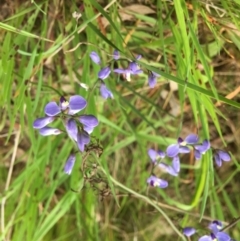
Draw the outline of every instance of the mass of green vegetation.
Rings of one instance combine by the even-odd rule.
[[[0,106],[0,241],[77,241],[84,240],[115,241],[119,240],[160,241],[180,240],[191,241],[217,240],[221,241],[240,240],[240,194],[239,190],[240,154],[240,0],[205,0],[195,1],[173,0],[98,0],[71,1],[57,0],[14,1],[4,0],[0,2]],[[207,226],[215,220],[221,221],[222,225],[216,232]],[[193,227],[197,232],[189,238],[183,231],[185,227]],[[219,238],[222,232],[232,238]],[[189,141],[189,135],[197,141]],[[75,100],[82,102],[79,107]]]

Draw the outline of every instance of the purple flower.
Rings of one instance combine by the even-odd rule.
[[[183,234],[187,236],[188,237],[189,237],[196,233],[196,229],[195,229],[192,227],[187,227],[183,228]]]
[[[114,60],[118,60],[120,57],[119,51],[115,50],[114,50],[113,54],[113,58]]]
[[[215,220],[211,222],[208,227],[213,233],[215,233],[219,232],[219,229],[220,231],[223,227],[222,222],[218,220]]]
[[[78,147],[81,152],[83,152],[85,148],[85,145],[89,144],[90,140],[90,136],[89,135],[98,124],[98,119],[93,115],[83,115],[78,117],[79,122],[83,125],[83,130],[78,128],[75,120],[74,119],[70,119],[68,120],[66,125],[66,129],[70,138],[74,140],[77,144]]]
[[[153,150],[154,149],[149,149],[148,151],[148,155],[153,163],[156,164],[159,159],[163,159],[165,157],[165,153],[162,151],[161,150],[157,151]]]
[[[232,240],[230,236],[227,233],[223,232],[219,232],[215,234],[213,233],[212,233],[209,235],[205,235],[201,237],[199,237],[201,238],[197,240],[200,241],[230,241]]]
[[[68,158],[66,163],[64,167],[64,172],[69,175],[70,175],[74,166],[75,162],[75,155],[70,155],[69,158]]]
[[[138,64],[135,62],[130,62],[127,69],[114,69],[115,74],[116,73],[123,74],[130,74],[135,75],[139,74],[143,72],[140,68],[139,70]]]
[[[133,74],[131,75],[136,75],[141,73],[144,72],[140,69],[139,68],[138,64],[135,62],[130,62],[128,68],[128,70],[126,70],[126,73]]]
[[[178,144],[172,144],[168,146],[166,152],[169,157],[174,157],[178,155],[180,153],[189,153],[190,151],[189,147],[186,146],[189,145],[193,145],[197,143],[199,139],[197,135],[193,134],[189,134],[184,140],[182,138],[178,138]]]
[[[101,64],[101,61],[99,55],[94,51],[93,50],[90,54],[90,57],[93,62],[99,65]]]
[[[194,153],[196,160],[202,159],[201,158],[202,154],[205,154],[208,149],[209,151],[210,147],[210,142],[208,140],[204,140],[201,145],[195,145],[194,148]]]
[[[98,78],[102,80],[106,79],[110,74],[111,72],[110,66],[109,68],[108,66],[103,68],[98,72]],[[101,61],[99,55],[95,52],[94,51],[90,53],[90,57],[92,61],[99,65],[101,64]]]
[[[99,123],[97,118],[93,115],[82,115],[79,117],[79,121],[83,124],[83,129],[89,134],[91,134],[93,130]]]
[[[214,155],[215,162],[217,166],[221,167],[222,163],[222,161],[223,161],[227,162],[231,160],[231,158],[228,152],[222,151],[223,150],[218,150]]]
[[[168,173],[173,176],[178,176],[178,174],[180,171],[180,160],[178,156],[175,156],[172,161],[172,165],[170,166],[171,165],[167,165],[167,164],[162,162],[158,164],[159,167]]]
[[[126,78],[129,82],[130,80],[130,75],[137,75],[142,73],[143,71],[139,68],[138,64],[134,61],[133,61],[131,62],[130,62],[127,69],[114,69],[114,72],[120,74],[126,74]],[[137,56],[136,60],[140,59],[141,58],[140,54],[139,56]]]
[[[106,79],[110,74],[111,72],[110,66],[109,68],[108,66],[103,68],[98,72],[98,78],[102,80]]]
[[[109,98],[113,98],[113,96],[112,92],[108,89],[104,83],[102,83],[100,87],[100,92],[102,97],[105,99]]]
[[[150,72],[150,74],[148,76],[148,83],[150,88],[154,88],[156,84],[157,80],[157,77],[161,76],[160,75],[154,72]]]
[[[61,133],[61,131],[55,128],[53,128],[47,127],[47,125],[54,121],[57,115],[63,112],[67,109],[68,109],[68,113],[69,115],[73,115],[85,108],[87,104],[86,100],[82,97],[78,95],[75,95],[70,97],[69,102],[63,97],[60,98],[60,102],[59,106],[56,102],[50,102],[45,106],[44,111],[47,116],[45,117],[39,118],[34,121],[33,126],[35,129],[39,129],[39,133],[44,136],[49,135],[56,135]],[[67,131],[69,130],[68,126],[66,126]],[[67,124],[69,124],[68,122],[67,120]],[[72,138],[74,137],[70,135]],[[72,125],[72,120],[71,123]]]
[[[190,150],[187,146],[183,146],[179,144],[172,144],[168,146],[166,152],[169,157],[174,157],[178,155],[180,153],[189,153],[190,151]]]
[[[209,227],[208,227],[211,231],[210,235],[204,235],[197,240],[199,241],[230,241],[232,240],[230,236],[226,233],[221,231],[222,227],[222,223],[220,221],[216,220],[214,220],[214,221],[210,223]],[[193,235],[196,231],[194,228],[190,227],[187,227],[183,229],[183,233],[187,236],[189,237]]]
[[[147,180],[147,182],[150,186],[162,188],[166,188],[168,186],[168,182],[166,180],[160,179],[154,176],[150,176]]]
[[[90,140],[90,137],[88,133],[84,131],[80,131],[82,132],[78,132],[77,137],[77,144],[80,151],[83,152],[85,148],[85,145],[89,144]]]
[[[214,221],[210,223],[209,228],[211,231],[210,235],[205,235],[201,237],[200,238],[198,241],[216,241],[214,240],[223,241],[231,241],[231,237],[226,233],[221,231],[222,227],[222,223],[220,221],[216,220],[214,220]]]

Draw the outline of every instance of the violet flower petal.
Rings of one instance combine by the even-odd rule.
[[[220,150],[219,149],[218,154],[221,159],[222,160],[227,162],[231,160],[231,158],[229,154],[230,153],[228,153],[224,151]]]
[[[56,128],[49,127],[45,126],[47,127],[44,127],[40,129],[39,128],[39,132],[42,136],[57,135],[58,135],[62,133],[62,131]]]
[[[201,238],[197,240],[199,241],[212,241],[214,240],[210,237],[212,236],[205,235],[201,237],[199,237]]]
[[[220,167],[222,166],[222,161],[218,153],[217,152],[214,156],[214,159],[217,166]]]
[[[101,84],[100,89],[101,96],[105,99],[109,98],[113,98],[113,95],[111,91],[107,88],[105,84]]]
[[[190,151],[190,149],[186,146],[181,146],[180,144],[179,149],[179,153],[189,153]]]
[[[158,154],[155,150],[151,149],[148,150],[148,155],[153,163],[155,164],[158,156]]]
[[[215,234],[216,237],[218,241],[231,241],[232,239],[231,238],[227,233],[223,232],[219,232]]]
[[[172,157],[176,157],[174,156],[178,155],[179,151],[179,145],[177,144],[172,144],[168,146],[166,152],[167,156]]]
[[[101,61],[99,55],[94,51],[93,50],[90,54],[90,57],[93,62],[99,65],[101,64]]]
[[[170,175],[174,176],[178,176],[178,172],[176,172],[172,166],[168,166],[167,171]]]
[[[76,155],[70,155],[69,158],[68,158],[66,163],[64,167],[64,172],[69,175],[70,175],[74,166],[76,157],[74,156]]]
[[[49,116],[55,116],[61,112],[61,108],[58,106],[56,102],[49,102],[45,107],[45,114]]]
[[[113,72],[120,74],[125,74],[127,71],[125,69],[121,69],[117,68],[119,69],[114,69]]]
[[[139,69],[137,70],[130,74],[137,75],[143,73],[143,70]]]
[[[98,73],[98,78],[102,80],[106,79],[109,75],[110,75],[111,71],[110,67],[104,67],[106,68],[102,68]]]
[[[187,136],[184,141],[188,144],[194,144],[198,143],[199,139],[197,135],[195,134],[191,134]]]
[[[69,100],[69,114],[72,115],[73,115],[78,112],[82,110],[86,107],[87,103],[87,102],[83,97],[78,95],[73,95],[75,96],[71,96]]]
[[[39,118],[35,120],[33,124],[33,128],[38,129],[40,129],[44,127],[50,123],[54,121],[54,117],[42,117],[44,118]]]
[[[196,229],[195,229],[192,227],[187,227],[183,228],[183,234],[187,236],[188,237],[189,237],[196,233]]]
[[[195,149],[194,151],[194,155],[196,160],[200,160],[202,155],[201,152]]]
[[[210,149],[211,145],[209,140],[204,140],[202,143],[202,144],[205,148],[205,152]]]
[[[175,171],[175,172],[179,173],[180,169],[180,161],[179,156],[175,156],[172,161],[172,166]]]
[[[158,164],[158,167],[163,170],[169,174],[173,176],[178,176],[178,174],[174,169],[174,168],[170,166],[163,162],[162,162]]]
[[[84,131],[83,131],[79,133],[78,132],[77,139],[77,144],[80,151],[83,152],[86,144],[88,144],[90,141],[90,137],[88,133]]]
[[[79,118],[79,120],[83,125],[91,127],[96,127],[99,123],[97,118],[93,115],[81,115]]]
[[[91,134],[93,132],[94,128],[95,127],[91,127],[83,125],[83,127],[84,131],[85,131],[89,134]]]
[[[148,77],[148,84],[150,88],[154,88],[157,82],[157,77],[155,76],[151,73]]]
[[[70,138],[74,140],[75,141],[77,141],[77,136],[78,130],[77,125],[74,119],[68,119],[66,123],[66,127],[65,125],[68,134]]]
[[[131,73],[133,74],[134,73],[139,70],[138,64],[135,62],[130,62],[128,66],[128,69],[132,71]]]
[[[125,71],[126,74],[130,74],[135,75],[140,74],[144,71],[141,70],[136,62],[130,62],[127,69]]]
[[[201,145],[198,145],[194,146],[195,149],[201,152],[201,154],[205,154],[205,153],[210,147],[210,142],[208,140],[204,140]]]

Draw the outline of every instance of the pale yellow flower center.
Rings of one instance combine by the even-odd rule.
[[[188,144],[184,141],[179,144],[182,146],[186,146]]]
[[[156,187],[160,185],[160,181],[154,181],[153,186]]]
[[[69,106],[69,102],[68,101],[64,101],[63,103],[62,101],[62,106],[64,109],[68,107]]]

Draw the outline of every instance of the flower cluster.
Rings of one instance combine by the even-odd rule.
[[[199,143],[199,138],[198,136],[194,134],[190,134],[183,140],[182,138],[178,138],[177,143],[178,144],[172,144],[168,146],[166,152],[169,157],[174,157],[181,153],[189,153],[191,146],[194,150],[194,154],[196,159],[197,160],[201,159],[202,154],[206,154],[205,153],[210,147],[210,142],[207,140],[205,140],[201,143]]]
[[[65,129],[68,135],[76,144],[80,152],[84,151],[86,145],[90,144],[90,135],[94,129],[98,124],[98,119],[93,115],[75,115],[79,112],[85,108],[87,104],[87,102],[83,97],[78,95],[70,96],[69,102],[63,97],[60,98],[59,106],[56,102],[50,102],[45,106],[44,111],[46,116],[41,118],[36,119],[33,124],[34,128],[39,130],[39,133],[44,136],[53,135],[57,135],[62,133],[65,131],[53,127],[47,126],[55,120],[60,118],[64,122]],[[65,167],[65,172],[70,175],[75,161],[75,155],[71,155],[68,159],[67,163]]]
[[[101,95],[104,99],[111,98],[113,98],[113,94],[112,93],[107,87],[104,81],[110,75],[111,71],[111,70],[110,66],[104,66],[106,67],[102,67],[100,71],[98,73],[98,77],[101,81],[100,91]],[[95,53],[94,51],[90,53],[90,57],[93,62],[99,65],[101,65],[101,60],[99,56],[96,52]],[[118,59],[118,55],[119,55],[118,51],[115,51],[113,55],[113,57],[116,61]]]
[[[127,60],[128,62],[128,67],[126,68],[119,68],[113,69],[113,72],[119,74],[123,74],[128,82],[131,80],[131,75],[137,75],[143,73],[143,71],[139,66],[136,61],[140,59],[142,55],[138,55],[135,60]],[[113,98],[113,95],[111,91],[107,88],[105,83],[104,80],[110,76],[111,70],[110,65],[102,67],[98,73],[98,77],[101,81],[100,91],[101,95],[104,99],[111,98]],[[156,84],[157,79],[160,75],[156,74],[158,73],[152,72],[150,71],[148,75],[148,83],[150,88],[154,88]],[[90,52],[90,57],[93,62],[101,66],[101,60],[98,54],[94,51]],[[119,53],[116,49],[113,53],[113,59],[110,61],[116,61],[120,60],[120,55]]]
[[[210,230],[210,234],[208,235],[204,235],[199,238],[198,241],[230,241],[232,240],[230,236],[225,232],[222,231],[223,227],[222,222],[218,221],[219,220],[214,220],[214,221],[210,223],[208,227]],[[183,234],[189,237],[196,233],[196,229],[192,227],[185,227],[183,230]]]
[[[129,82],[131,79],[131,75],[137,75],[143,73],[143,70],[139,68],[139,67],[136,61],[130,61],[127,68],[126,69],[122,69],[120,68],[114,69],[114,72],[120,74],[125,74],[126,76],[126,78]],[[139,60],[141,57],[141,55],[138,55],[136,58],[136,60]]]
[[[179,155],[182,154],[188,153],[192,150],[194,151],[194,155],[196,160],[200,160],[202,156],[209,150],[211,146],[209,140],[205,140],[199,143],[199,137],[195,134],[189,134],[185,139],[179,138],[178,139],[176,144],[172,144],[167,147],[166,152],[160,151],[162,150],[156,151],[150,148],[148,151],[148,155],[153,163],[154,167],[158,167],[162,170],[173,176],[178,176],[180,169],[180,159]],[[226,152],[218,149],[215,153],[214,157],[216,165],[220,167],[222,165],[222,161],[230,161],[230,155]],[[160,179],[152,175],[147,179],[147,183],[152,186],[156,186],[162,188],[169,186],[166,180]],[[171,163],[170,165],[163,161],[166,158],[171,159]]]

